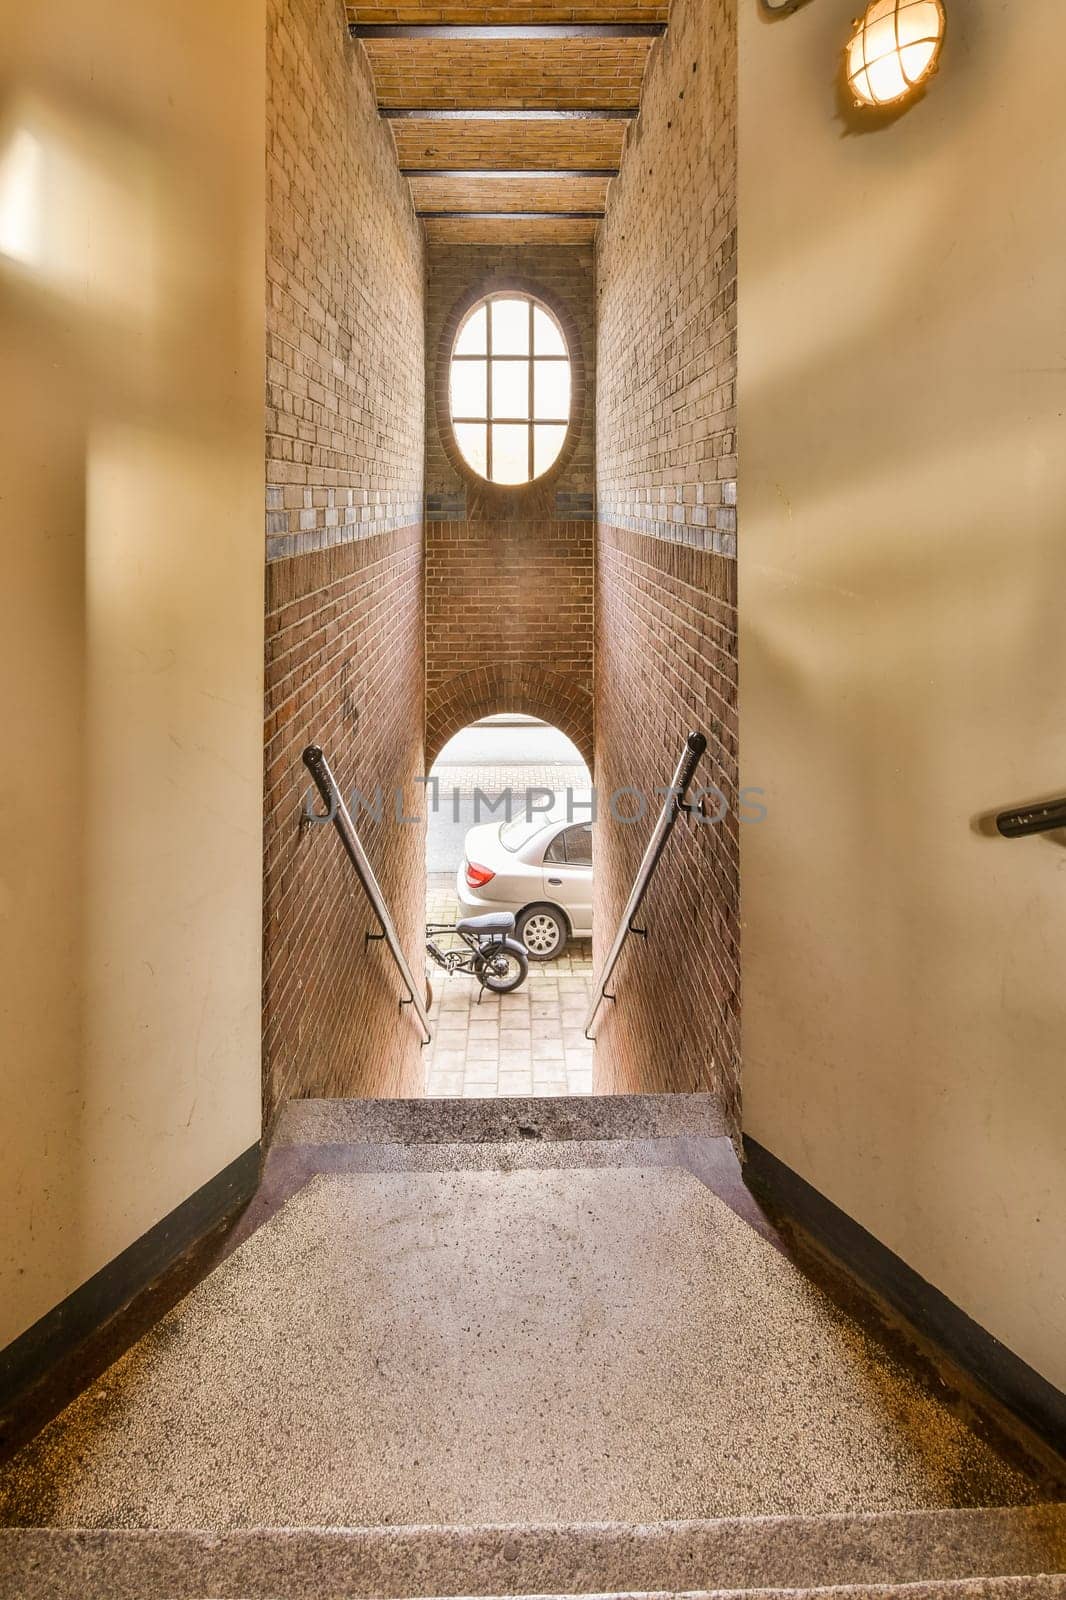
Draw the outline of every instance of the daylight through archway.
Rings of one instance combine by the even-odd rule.
[[[591,775],[576,744],[558,728],[529,715],[504,712],[471,723],[448,740],[431,768],[427,796],[427,972],[432,994],[433,1041],[426,1051],[426,1093],[431,1097],[583,1094],[592,1092],[592,1046],[582,1032],[592,983],[592,888]],[[499,975],[487,970],[478,952],[498,950]],[[517,955],[507,966],[506,941],[525,953],[525,972]]]

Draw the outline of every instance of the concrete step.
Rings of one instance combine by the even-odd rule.
[[[531,1097],[498,1097],[482,1099],[345,1100],[299,1099],[287,1102],[272,1137],[273,1146],[300,1145],[503,1143],[526,1140],[552,1141],[678,1138],[686,1136],[721,1137],[730,1133],[718,1100],[709,1094]]]
[[[1066,1579],[1055,1575],[1025,1577],[934,1581],[927,1583],[821,1587],[801,1590],[790,1589],[726,1590],[711,1591],[702,1596],[671,1597],[671,1600],[725,1600],[742,1595],[744,1600],[877,1600],[880,1596],[888,1600],[1060,1600],[1066,1592]]]
[[[798,1589],[792,1588],[726,1589],[680,1592],[666,1591],[584,1596],[581,1600],[877,1600],[880,1596],[888,1600],[1057,1600],[1066,1593],[1066,1578],[1054,1575],[982,1579],[944,1580],[910,1584],[865,1584]],[[527,1596],[516,1600],[564,1600],[558,1596]],[[477,1597],[477,1600],[504,1600],[504,1597]]]
[[[676,1593],[671,1591],[585,1596],[581,1600],[742,1600],[810,1600],[905,1600],[1057,1600],[1066,1593],[1066,1578],[1053,1575],[1041,1576],[933,1581],[924,1583],[831,1586],[802,1589],[722,1589]],[[564,1600],[557,1596],[528,1596],[517,1600]],[[503,1600],[503,1597],[478,1597],[478,1600]]]
[[[123,1600],[353,1600],[469,1596],[699,1596],[830,1592],[839,1600],[851,1594],[951,1595],[1061,1596],[1066,1590],[1066,1504],[1031,1507],[867,1514],[858,1516],[742,1518],[652,1525],[584,1524],[529,1527],[264,1528],[205,1531],[9,1529],[0,1531],[0,1593],[26,1600],[52,1600],[58,1595]]]

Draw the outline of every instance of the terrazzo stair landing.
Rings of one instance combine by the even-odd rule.
[[[259,1190],[214,1269],[0,1471],[0,1595],[27,1600],[338,1600],[726,1594],[878,1592],[1055,1596],[1066,1593],[1066,1478],[988,1422],[883,1327],[858,1319],[801,1269],[745,1187],[718,1107],[707,1095],[431,1102],[293,1102],[281,1118]]]
[[[210,1532],[12,1530],[0,1533],[0,1592],[27,1600],[53,1600],[58,1594],[91,1600],[405,1600],[433,1597],[650,1597],[676,1596],[699,1600],[721,1595],[836,1597],[895,1595],[921,1600],[928,1596],[1058,1600],[1066,1593],[1066,1505],[1025,1508],[809,1518],[730,1519],[651,1526],[586,1525],[527,1528],[256,1529]]]

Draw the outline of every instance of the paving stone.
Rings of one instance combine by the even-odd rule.
[[[591,941],[575,941],[559,961],[532,964],[523,988],[502,997],[482,993],[475,979],[461,974],[445,979],[439,969],[429,968],[434,997],[430,1015],[435,1039],[425,1052],[429,1093],[477,1099],[497,1093],[532,1094],[535,1072],[540,1093],[592,1093],[592,1054],[582,1031],[592,984]],[[451,874],[431,874],[427,886],[427,921],[452,922],[460,915]]]
[[[498,1082],[500,1095],[532,1095],[532,1075],[530,1071],[506,1070],[501,1066]],[[589,1090],[579,1092],[591,1092],[591,1078],[589,1078]]]

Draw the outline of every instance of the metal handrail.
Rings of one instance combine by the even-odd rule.
[[[395,926],[370,863],[322,749],[310,744],[303,752],[303,760],[314,780],[328,813],[322,820],[333,820],[346,853],[351,861],[381,929],[381,934],[366,934],[368,939],[385,939],[408,992],[409,1000],[400,999],[400,1007],[409,1003],[413,1005],[425,1036],[424,1043],[430,1043],[432,1036],[426,1007],[418,992],[414,977],[399,941]]]
[[[1002,836],[1011,838],[1066,828],[1066,796],[1048,801],[1040,802],[998,814],[995,819],[997,829]]]
[[[699,761],[706,750],[706,736],[693,731],[687,737],[671,783],[665,794],[662,808],[647,846],[609,953],[596,983],[596,994],[585,1021],[584,1036],[591,1039],[590,1030],[603,1000],[615,998],[605,992],[627,938],[634,932],[646,936],[646,930],[634,928],[633,920],[641,906],[670,834],[679,815],[688,811],[687,798]]]

